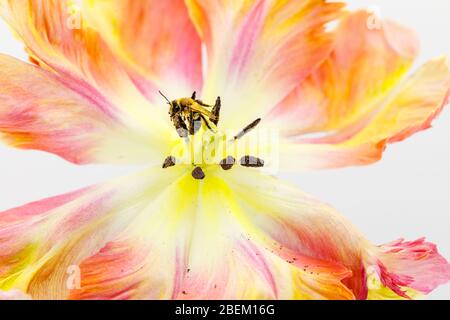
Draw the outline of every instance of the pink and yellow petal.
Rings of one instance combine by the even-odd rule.
[[[80,263],[81,277],[80,288],[72,288],[69,298],[73,300],[91,299],[114,300],[123,300],[130,299],[137,296],[139,292],[148,290],[148,298],[152,297],[151,290],[156,292],[164,290],[164,282],[155,282],[152,287],[148,287],[138,280],[140,274],[142,277],[142,270],[145,265],[145,260],[148,248],[143,247],[139,249],[131,245],[124,242],[111,242],[107,244],[95,254]],[[155,297],[159,296],[155,293]]]
[[[1,290],[20,289],[38,299],[65,299],[70,289],[67,285],[68,271],[71,266],[78,266],[85,259],[99,251],[106,243],[114,239],[133,222],[134,218],[145,213],[145,209],[152,200],[170,181],[174,181],[181,171],[175,169],[168,173],[156,167],[134,175],[58,197],[47,199],[1,213],[0,218],[0,286]]]
[[[195,186],[187,184],[180,171],[176,170],[179,176],[164,188],[160,189],[157,194],[145,200],[140,215],[136,215],[128,227],[122,230],[102,248],[80,262],[81,278],[82,279],[80,288],[71,290],[69,299],[169,299],[173,294],[176,272],[177,251],[189,238],[189,234],[183,233],[178,227],[181,222],[192,216],[195,203],[191,201],[195,194]],[[181,189],[181,183],[185,188]]]
[[[382,156],[387,144],[400,141],[418,132],[429,128],[432,122],[448,102],[450,87],[450,66],[448,58],[442,57],[430,61],[422,66],[413,74],[404,80],[389,94],[377,103],[377,111],[361,119],[358,124],[328,136],[317,138],[300,138],[283,143],[281,147],[281,164],[286,164],[286,170],[302,170],[332,168],[370,164],[379,160]]]
[[[271,116],[281,124],[286,134],[293,135],[318,131],[323,132],[341,130],[353,125],[379,108],[379,104],[400,81],[411,66],[418,52],[419,43],[414,32],[391,21],[383,21],[379,29],[369,29],[367,23],[370,13],[362,12],[348,13],[340,23],[336,31],[336,36],[333,51],[326,61],[303,82],[282,102],[272,111]]]
[[[139,82],[141,89],[145,90],[147,85],[146,79],[170,96],[184,94],[189,97],[194,90],[201,91],[202,81],[202,64],[201,41],[188,15],[188,11],[184,0],[161,1],[155,0],[138,1],[130,0],[97,1],[87,0],[83,2],[88,22],[92,27],[96,28],[113,51],[118,56],[133,70],[131,73],[135,80]],[[157,90],[153,90],[152,94],[157,94]]]
[[[235,198],[241,204],[246,226],[249,226],[251,240],[259,243],[271,252],[312,277],[310,281],[317,285],[312,293],[314,298],[324,285],[322,277],[328,280],[328,284],[335,294],[349,288],[356,299],[374,298],[383,294],[385,299],[397,299],[414,296],[418,294],[427,294],[440,285],[447,283],[450,279],[450,265],[437,251],[436,246],[421,239],[410,242],[398,241],[382,246],[374,246],[359,233],[354,227],[332,208],[303,193],[291,186],[277,181],[271,177],[240,170],[238,174],[224,173]],[[370,282],[375,282],[378,286],[373,286]],[[252,196],[247,196],[250,189]],[[304,279],[304,284],[310,282]],[[303,286],[301,292],[305,292]],[[273,187],[268,189],[268,185]]]
[[[165,126],[155,121],[148,123],[149,128],[142,128],[141,124],[133,122],[102,95],[92,87],[87,87],[71,79],[61,77],[35,66],[27,64],[6,56],[0,56],[0,139],[12,146],[27,149],[33,149],[51,152],[77,164],[94,163],[143,163],[160,162],[161,152],[171,147],[161,136],[161,131],[157,134],[158,128],[163,131]],[[165,130],[169,131],[169,126]]]
[[[147,209],[152,215],[151,219],[139,219],[134,222],[134,227],[126,233],[126,239],[113,242],[81,264],[82,285],[79,290],[73,290],[70,297],[74,299],[97,299],[106,297],[117,299],[210,299],[250,297],[272,297],[271,288],[258,270],[249,266],[252,260],[242,253],[235,244],[233,221],[220,233],[219,228],[224,226],[221,220],[225,218],[223,209],[218,211],[217,215],[206,209],[213,205],[216,209],[219,204],[211,202],[213,198],[206,199],[202,194],[198,195],[199,187],[188,174],[162,193]],[[106,268],[98,268],[99,263]],[[169,201],[175,197],[178,201]],[[256,279],[249,282],[244,279]]]
[[[380,141],[385,140],[389,143],[397,142],[407,138],[415,133],[429,128],[432,122],[439,114],[446,105],[450,94],[450,60],[446,57],[442,57],[431,60],[423,65],[416,72],[399,84],[391,94],[381,103],[379,112],[373,116],[370,120],[366,121],[367,125],[357,134],[351,140],[351,144],[357,144],[363,141]]]
[[[153,107],[143,96],[135,80],[131,78],[126,64],[111,50],[103,39],[101,30],[97,31],[88,24],[85,9],[81,1],[69,0],[0,0],[0,13],[20,39],[24,42],[31,61],[43,68],[55,72],[67,80],[68,85],[73,83],[81,90],[95,90],[115,102],[116,108],[129,118],[127,121],[138,123],[144,127],[153,119],[158,118],[162,119],[163,110]],[[150,88],[154,85],[146,81],[145,85]]]
[[[367,143],[355,146],[342,144],[298,143],[288,141],[280,144],[279,168],[284,172],[306,171],[328,169],[335,169],[344,167],[369,165],[380,160],[386,147],[384,140],[377,144]]]
[[[313,0],[303,1],[274,1],[258,0],[233,2],[196,0],[188,0],[188,5],[191,16],[205,44],[208,56],[205,83],[203,94],[208,102],[220,95],[223,99],[223,112],[221,122],[225,127],[239,129],[259,117],[263,116],[297,86],[304,78],[324,61],[332,49],[332,36],[325,31],[325,25],[339,16],[342,5],[338,3],[328,3]]]
[[[377,259],[374,260],[375,272],[381,284],[393,292],[405,298],[411,298],[417,295],[424,295],[428,294],[438,286],[447,283],[450,278],[450,266],[445,259],[438,252],[436,245],[426,242],[424,238],[413,241],[405,241],[402,239],[377,247],[374,251],[377,255]]]
[[[289,137],[280,143],[280,166],[286,170],[303,170],[365,165],[378,161],[382,156],[387,144],[402,140],[419,131],[428,128],[433,120],[447,103],[450,86],[450,73],[448,59],[443,57],[429,61],[407,79],[403,76],[413,62],[418,50],[417,38],[413,32],[392,22],[383,21],[380,29],[370,29],[367,25],[368,13],[364,12],[348,13],[337,29],[335,48],[327,61],[273,110],[270,116],[271,126],[281,128],[283,135]],[[319,137],[304,135],[309,133],[320,133]]]
[[[245,222],[237,209],[231,194],[222,180],[211,176],[200,186],[188,174],[163,192],[146,208],[152,217],[143,215],[121,236],[81,263],[81,288],[72,290],[70,298],[75,299],[260,299],[292,298],[352,299],[353,295],[340,280],[348,276],[350,271],[335,264],[304,257],[298,263],[308,263],[312,266],[306,271],[297,264],[291,264],[273,252],[255,237],[256,233]],[[175,197],[178,201],[169,201]]]
[[[0,225],[0,246],[9,250],[2,250],[0,281],[3,290],[20,289],[36,298],[109,299],[363,299],[381,293],[367,285],[368,270],[384,265],[385,269],[378,280],[385,291],[391,288],[390,283],[401,284],[401,290],[417,290],[428,291],[449,280],[448,264],[433,247],[420,241],[412,243],[394,243],[389,246],[375,247],[369,243],[342,217],[329,207],[290,186],[256,172],[248,170],[233,172],[212,172],[201,185],[180,167],[166,170],[156,169],[64,196],[46,200],[1,214],[5,219]],[[80,287],[67,288],[67,269],[74,265],[79,267]],[[433,275],[437,280],[424,287],[427,279]],[[403,297],[398,290],[391,298]],[[24,235],[18,242],[16,234]],[[260,186],[272,186],[269,190]],[[389,279],[401,279],[396,282]]]
[[[207,281],[210,291],[214,293],[214,299],[290,299],[294,298],[351,299],[354,295],[339,281],[348,275],[348,270],[336,264],[300,255],[296,251],[297,262],[291,263],[292,256],[284,256],[278,253],[278,244],[273,242],[266,230],[252,220],[255,213],[247,208],[247,203],[233,192],[234,184],[229,185],[229,180],[219,176],[210,177],[202,187],[201,199],[203,216],[198,216],[195,225],[197,229],[202,225],[202,231],[192,244],[196,246],[196,250],[191,252],[188,267],[200,275],[207,274],[215,281]],[[202,282],[207,280],[206,276],[200,278],[201,282],[196,285],[196,289],[203,288],[204,297],[209,298]],[[220,289],[221,295],[214,290],[213,283]],[[305,263],[310,265],[309,271],[304,270]],[[248,174],[253,179],[260,174]],[[315,287],[315,280],[322,285]],[[211,244],[205,248],[205,242]],[[199,298],[196,293],[192,298]],[[220,266],[221,273],[216,272]],[[205,237],[212,240],[206,242]],[[242,175],[243,180],[248,176]]]
[[[311,293],[310,297],[300,288],[298,294],[305,298],[314,299],[319,297],[320,290],[326,288],[325,284],[328,280],[329,289],[328,296],[321,296],[328,299],[333,298],[333,290],[336,290],[334,299],[352,298],[359,295],[357,282],[353,287],[350,280],[360,280],[362,260],[360,248],[365,241],[358,231],[333,209],[326,205],[290,186],[282,183],[271,177],[240,169],[238,174],[225,174],[234,198],[236,198],[241,207],[241,215],[245,217],[246,222],[252,233],[252,240],[258,242],[273,254],[295,268],[296,272],[302,276],[304,283],[300,282],[302,288],[312,285],[318,292],[306,291]],[[252,193],[251,197],[246,196],[249,189]],[[269,185],[274,186],[269,189],[262,187]],[[349,285],[350,292],[343,283]],[[318,282],[313,286],[314,280]]]
[[[2,16],[9,24],[16,34],[25,44],[32,61],[46,68],[56,69],[61,72],[66,72],[80,77],[92,80],[106,80],[106,76],[110,76],[117,66],[116,62],[100,36],[86,25],[82,18],[80,8],[75,0],[1,0],[0,7]]]

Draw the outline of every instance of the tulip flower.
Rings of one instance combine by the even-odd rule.
[[[387,145],[398,142],[428,127],[449,100],[450,74],[448,57],[437,57],[408,73],[418,53],[418,42],[414,32],[391,21],[382,21],[379,28],[368,28],[368,13],[345,11],[343,4],[318,0],[251,0],[231,1],[209,0],[80,0],[0,0],[1,14],[25,45],[31,64],[0,54],[0,140],[13,147],[49,152],[75,164],[128,164],[146,166],[137,173],[66,194],[38,201],[0,213],[0,290],[39,299],[409,299],[424,295],[450,279],[450,266],[433,245],[422,239],[414,241],[399,240],[381,245],[372,244],[336,210],[277,178],[275,173],[373,164],[380,159]]]

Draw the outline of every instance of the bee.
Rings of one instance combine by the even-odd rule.
[[[200,130],[203,122],[208,129],[214,132],[213,127],[216,128],[219,121],[221,105],[221,100],[218,96],[214,106],[203,103],[201,100],[196,99],[196,92],[194,92],[190,98],[182,98],[171,101],[160,91],[159,92],[161,95],[168,103],[170,107],[169,112],[169,116],[177,132],[181,138],[187,138],[189,135],[193,135]]]

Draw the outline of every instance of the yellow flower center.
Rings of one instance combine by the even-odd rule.
[[[237,159],[234,155],[239,154],[236,149],[238,146],[236,142],[252,130],[260,123],[261,119],[257,119],[237,133],[231,135],[221,131],[217,128],[220,118],[221,100],[219,96],[214,105],[209,105],[200,100],[196,99],[196,93],[194,92],[191,98],[182,98],[171,101],[163,94],[161,94],[167,101],[169,105],[169,115],[173,125],[180,138],[180,141],[169,156],[163,162],[163,168],[168,168],[177,165],[187,165],[192,166],[192,178],[200,180],[205,179],[205,168],[220,168],[224,170],[231,170],[234,165],[238,164],[245,167],[264,167],[264,161],[258,157],[246,154]]]

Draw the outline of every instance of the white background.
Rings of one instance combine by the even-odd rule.
[[[418,134],[404,142],[389,146],[381,162],[371,166],[310,173],[288,177],[303,189],[336,207],[364,232],[373,243],[384,243],[402,237],[412,240],[425,235],[429,240],[438,244],[442,254],[450,260],[450,118],[450,107],[434,123],[434,128]],[[18,151],[0,145],[0,210],[6,209],[46,197],[66,192],[133,171],[136,168],[122,167],[89,166],[81,167],[72,165],[50,154],[32,151]],[[394,19],[417,30],[422,41],[422,52],[416,67],[427,59],[444,54],[450,57],[450,0],[376,0],[366,1],[348,1],[351,8],[368,8],[377,7],[382,17]],[[0,21],[0,52],[10,54],[26,60],[21,44],[12,37],[4,24]],[[436,290],[429,298],[440,299],[450,299],[450,284]]]

